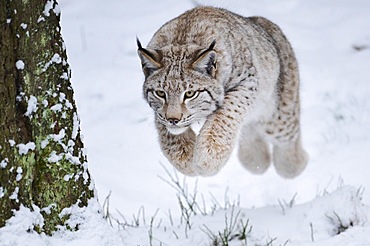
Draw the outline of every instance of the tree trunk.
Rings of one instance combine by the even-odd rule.
[[[93,187],[88,170],[80,136],[79,121],[73,96],[73,92],[70,82],[70,71],[67,61],[66,51],[60,31],[60,11],[56,0],[0,0],[0,163],[0,227],[4,226],[6,222],[21,205],[33,209],[35,205],[39,207],[44,218],[44,224],[34,228],[39,232],[44,232],[49,235],[55,230],[57,225],[62,225],[69,218],[68,214],[61,215],[62,210],[77,203],[81,207],[87,205],[88,199],[94,196]]]

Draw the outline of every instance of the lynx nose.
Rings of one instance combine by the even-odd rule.
[[[171,118],[167,119],[170,124],[173,125],[177,125],[179,123],[180,119],[174,118]]]
[[[181,120],[183,116],[182,111],[182,110],[179,104],[169,104],[166,111],[165,116],[168,123],[174,126],[178,124]]]

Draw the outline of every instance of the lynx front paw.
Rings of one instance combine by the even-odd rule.
[[[187,166],[179,164],[176,164],[172,163],[175,168],[181,173],[184,175],[192,177],[199,175],[197,169],[192,166]]]
[[[193,165],[198,175],[205,176],[212,176],[218,173],[225,164],[230,154],[230,148],[226,145],[221,145],[213,138],[208,137],[203,139],[201,135],[198,139],[197,144],[195,145],[193,161]]]
[[[213,158],[208,154],[196,154],[194,157],[194,167],[196,174],[196,175],[205,176],[212,176],[218,173],[222,166],[219,162],[219,161]]]

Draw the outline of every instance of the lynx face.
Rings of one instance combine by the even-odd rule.
[[[186,131],[188,127],[195,123],[203,121],[221,105],[223,100],[223,89],[216,79],[216,53],[213,49],[214,43],[207,49],[204,49],[194,46],[165,47],[160,50],[155,50],[143,49],[138,41],[139,51],[139,56],[142,62],[143,71],[146,77],[143,88],[144,97],[150,106],[155,112],[158,122],[164,125],[171,134],[180,134]]]

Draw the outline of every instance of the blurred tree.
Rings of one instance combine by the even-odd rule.
[[[22,206],[26,207],[33,211],[39,208],[44,219],[43,223],[36,225],[34,229],[39,232],[44,232],[50,235],[58,225],[62,225],[69,217],[68,213],[61,213],[63,209],[78,203],[79,207],[87,206],[88,200],[94,196],[93,187],[88,170],[80,136],[79,121],[73,96],[73,92],[70,82],[70,70],[68,65],[65,47],[61,36],[60,19],[60,11],[56,0],[0,0],[0,7],[0,168],[0,227],[4,226],[9,218]]]

